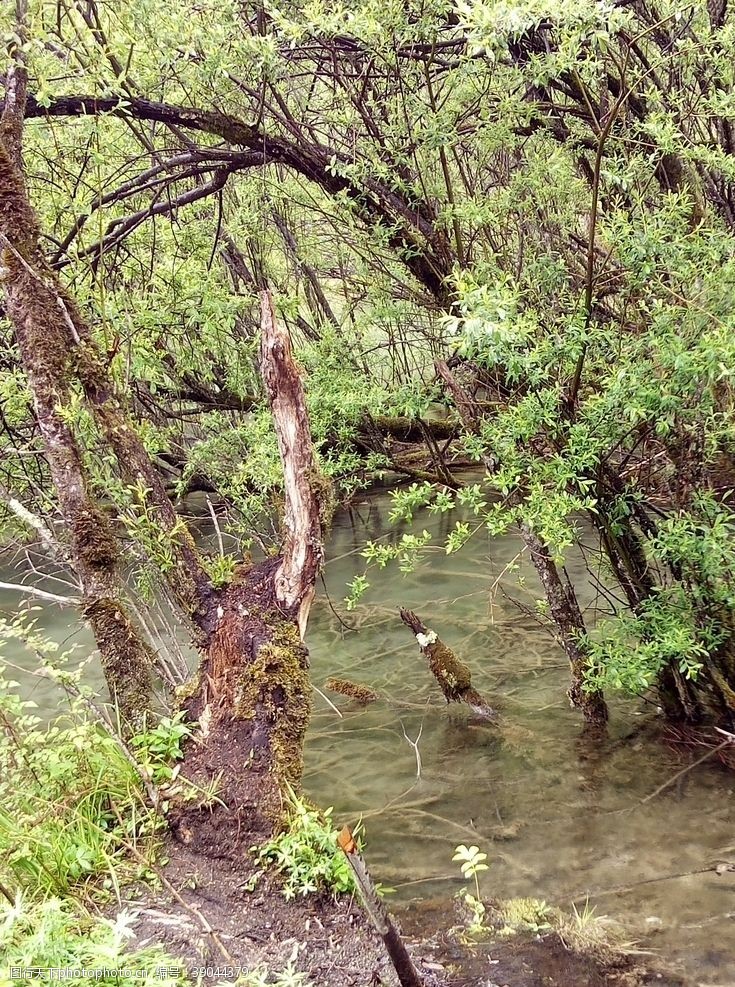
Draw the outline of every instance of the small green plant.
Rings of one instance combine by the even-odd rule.
[[[159,947],[153,945],[132,953],[126,952],[126,944],[133,935],[130,926],[133,916],[123,911],[114,919],[92,917],[71,899],[50,898],[44,901],[34,901],[19,893],[13,903],[0,899],[0,954],[8,967],[0,968],[0,987],[10,987],[15,982],[6,977],[11,966],[95,970],[95,984],[119,987],[164,987],[185,982],[184,966],[170,957]]]
[[[465,888],[460,894],[464,902],[470,910],[471,918],[468,930],[472,935],[482,932],[485,928],[486,908],[481,899],[478,875],[482,872],[488,870],[487,859],[487,854],[479,850],[479,846],[473,845],[469,847],[463,844],[456,846],[453,861],[460,862],[460,868],[462,875],[465,879],[474,881],[475,891],[474,895]]]
[[[561,915],[544,901],[532,898],[513,898],[502,902],[498,910],[498,916],[501,926],[499,930],[501,934],[510,935],[520,932],[528,932],[537,933],[550,930],[552,926],[552,920],[558,922]]]
[[[331,821],[332,807],[322,812],[310,807],[289,788],[288,824],[284,830],[263,846],[252,849],[260,863],[273,865],[285,878],[283,895],[288,899],[314,892],[346,893],[354,890],[353,878],[347,862],[336,841],[337,831]]]
[[[237,565],[237,560],[233,556],[225,555],[220,555],[206,560],[206,566],[212,582],[212,585],[216,588],[221,588],[227,585],[232,581],[235,569]]]
[[[142,766],[155,783],[170,781],[173,775],[172,763],[181,760],[183,756],[182,741],[192,733],[192,726],[184,722],[185,713],[181,710],[172,717],[162,717],[154,727],[145,730],[133,737],[130,742]]]

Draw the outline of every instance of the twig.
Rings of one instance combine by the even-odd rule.
[[[708,866],[682,872],[673,873],[646,879],[625,885],[619,885],[593,892],[586,891],[574,896],[572,900],[575,902],[585,899],[589,900],[590,897],[595,899],[611,894],[619,894],[624,893],[645,885],[653,884],[711,872],[717,872],[715,864]]]
[[[732,739],[727,739],[716,747],[709,750],[701,757],[676,773],[653,792],[641,800],[641,804],[645,804],[654,798],[685,774],[702,763],[710,757],[726,747],[733,743]],[[729,738],[733,735],[728,735]],[[726,731],[719,731],[723,733]]]
[[[415,752],[417,769],[416,775],[417,779],[421,779],[422,764],[421,757],[418,745],[423,731],[423,721],[422,723],[419,732],[415,741],[411,740],[408,736],[402,721],[398,721],[400,722],[404,737],[409,745],[413,747]]]
[[[51,531],[39,516],[32,512],[8,491],[4,487],[0,487],[0,497],[17,518],[36,531],[47,551],[54,557],[63,555],[60,545]]]
[[[225,554],[222,535],[217,516],[209,496],[207,496],[206,500],[210,515],[211,515],[217,536],[220,555],[224,559]]]
[[[342,713],[336,706],[319,688],[314,685],[313,688],[325,701],[334,711],[340,718],[344,718]]]
[[[77,606],[81,602],[79,597],[68,597],[55,594],[24,584],[19,584],[4,582],[0,582],[0,589],[11,590],[26,593],[40,599],[56,603],[62,606]]]
[[[11,906],[15,906],[15,900],[9,891],[1,881],[0,883],[0,893],[7,899]]]

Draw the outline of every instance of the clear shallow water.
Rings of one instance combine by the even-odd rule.
[[[701,873],[661,880],[735,858],[735,776],[706,761],[647,803],[642,801],[701,753],[679,756],[658,739],[652,708],[640,701],[613,702],[609,737],[601,743],[586,739],[579,714],[567,707],[567,662],[550,635],[512,601],[531,605],[539,593],[531,565],[519,554],[520,544],[514,536],[489,540],[481,533],[457,556],[435,551],[428,562],[406,577],[393,567],[371,573],[373,584],[356,611],[347,613],[341,603],[347,582],[364,567],[358,552],[367,538],[380,538],[388,532],[389,497],[380,495],[336,517],[324,579],[336,616],[322,588],[312,611],[307,639],[316,687],[332,675],[366,683],[382,693],[379,702],[362,709],[340,695],[328,694],[341,716],[317,693],[306,753],[305,786],[317,803],[334,806],[338,823],[363,818],[368,832],[367,858],[376,879],[397,888],[396,898],[406,905],[440,897],[446,900],[462,885],[452,858],[455,845],[477,843],[490,857],[481,888],[490,897],[533,896],[567,908],[588,898],[599,914],[622,920],[642,946],[679,961],[702,984],[735,985],[735,874]],[[473,683],[503,713],[500,727],[480,723],[461,705],[446,706],[410,633],[397,616],[400,605],[414,609],[472,667]],[[38,622],[52,638],[87,654],[93,643],[72,610],[43,605]],[[66,701],[50,682],[10,669],[45,715],[64,708]],[[31,673],[35,659],[11,640],[3,649],[4,658]],[[440,534],[457,519],[451,514],[440,518],[423,516],[420,525]],[[20,583],[25,565],[6,560],[0,579]],[[7,615],[18,606],[19,594],[0,590],[0,613]],[[581,601],[590,608],[604,604],[586,576]],[[91,665],[86,677],[101,688],[99,666]],[[581,575],[581,559],[569,569]],[[505,569],[516,558],[518,571]],[[49,582],[51,592],[65,592]]]
[[[567,908],[588,898],[599,914],[625,921],[645,948],[679,960],[703,983],[735,984],[735,874],[706,873],[660,881],[656,879],[707,867],[717,860],[735,860],[735,778],[712,762],[698,766],[649,802],[641,802],[701,752],[679,756],[659,740],[654,709],[641,701],[612,701],[610,735],[602,743],[585,738],[580,714],[570,709],[564,693],[569,680],[566,659],[549,634],[512,602],[512,597],[530,605],[539,593],[531,564],[521,557],[518,572],[504,571],[520,550],[515,537],[487,539],[480,533],[459,555],[446,556],[440,548],[414,573],[405,577],[395,568],[371,572],[373,584],[355,613],[335,616],[322,593],[311,615],[308,636],[314,681],[319,688],[330,675],[362,681],[382,693],[379,702],[362,709],[342,696],[328,694],[342,715],[341,719],[318,694],[306,755],[306,787],[317,802],[335,805],[335,820],[365,819],[368,859],[376,879],[395,887],[402,901],[450,895],[462,885],[451,859],[455,845],[475,843],[489,854],[490,869],[482,876],[484,893],[500,897],[533,896]],[[446,706],[408,629],[397,618],[400,605],[412,608],[472,667],[474,685],[503,712],[500,727],[479,723],[463,705]],[[364,568],[358,547],[388,531],[389,499],[379,497],[336,519],[324,581],[334,602],[344,597],[346,583]],[[424,516],[419,523],[431,531],[455,524],[452,515],[440,519]],[[583,605],[601,604],[587,579]],[[570,572],[582,570],[581,558]]]

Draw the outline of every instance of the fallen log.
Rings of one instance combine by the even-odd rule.
[[[428,659],[429,668],[437,682],[447,702],[465,702],[477,715],[490,719],[495,719],[497,714],[484,697],[472,687],[470,669],[456,654],[439,639],[435,631],[428,629],[414,612],[401,607],[399,611],[401,619],[413,632],[422,654]]]

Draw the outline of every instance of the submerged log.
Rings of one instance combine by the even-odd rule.
[[[472,687],[470,669],[456,654],[439,639],[435,631],[429,629],[414,612],[401,608],[399,612],[402,620],[413,632],[422,654],[428,659],[429,667],[437,682],[447,702],[465,702],[477,715],[490,719],[496,718],[497,714],[484,697]]]
[[[362,705],[366,705],[376,701],[379,697],[378,693],[370,687],[350,680],[331,677],[324,684],[328,690],[345,696]]]

